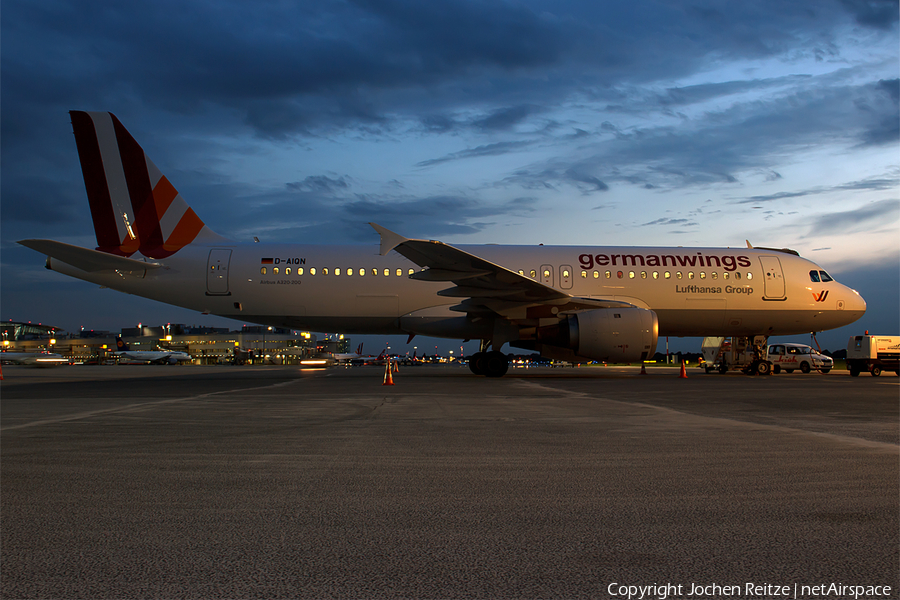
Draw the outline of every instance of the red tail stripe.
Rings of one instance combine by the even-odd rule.
[[[111,115],[116,137],[119,152],[128,188],[133,214],[128,216],[132,219],[132,227],[141,243],[141,246],[160,246],[163,242],[149,177],[144,151],[115,116]]]
[[[121,242],[116,224],[116,215],[114,214],[98,140],[93,122],[89,114],[82,111],[71,111],[70,115],[83,174],[99,250],[113,254],[126,255],[119,248]]]
[[[174,187],[165,176],[162,176],[153,190],[154,203],[157,215],[157,219],[162,219],[171,204],[174,200],[178,193]]]
[[[197,236],[204,225],[201,219],[189,207],[162,248],[174,252],[191,243]]]

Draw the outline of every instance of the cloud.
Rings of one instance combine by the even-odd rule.
[[[347,190],[349,187],[349,178],[342,176],[336,178],[332,178],[323,175],[309,176],[302,181],[285,184],[289,190],[322,193],[333,193],[338,191]]]
[[[754,204],[777,201],[813,195],[819,195],[844,191],[874,191],[895,189],[900,183],[900,178],[872,178],[868,179],[850,182],[844,184],[831,186],[818,186],[813,188],[796,190],[789,192],[782,192],[766,195],[758,195],[739,200],[737,204]]]
[[[865,226],[876,223],[880,227],[896,223],[900,217],[900,200],[894,199],[889,199],[874,202],[852,210],[832,213],[811,218],[809,236],[819,236],[838,233],[852,233],[863,231]]]
[[[502,155],[524,149],[535,144],[536,141],[510,141],[493,143],[452,153],[439,158],[429,159],[416,164],[417,167],[427,167],[458,160],[481,157]]]

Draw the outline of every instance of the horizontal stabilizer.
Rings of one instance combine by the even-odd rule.
[[[110,271],[136,271],[160,268],[160,264],[141,261],[114,255],[52,240],[29,239],[17,241],[22,245],[77,268],[87,272]]]

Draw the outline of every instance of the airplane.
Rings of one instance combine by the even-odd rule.
[[[164,350],[148,351],[131,350],[128,344],[118,335],[116,341],[117,350],[110,354],[118,357],[120,361],[123,359],[144,363],[165,364],[176,364],[179,362],[187,362],[192,360],[191,356],[185,352]]]
[[[363,347],[364,343],[360,343],[355,353],[333,353],[332,356],[335,361],[340,362],[348,362],[357,359],[364,358],[362,354]]]
[[[237,242],[213,232],[191,208],[114,115],[107,112],[70,111],[97,241],[95,250],[46,239],[22,239],[19,243],[46,255],[48,269],[109,288],[214,315],[279,327],[359,334],[400,334],[480,340],[479,351],[469,358],[469,369],[476,374],[500,378],[509,368],[503,345],[536,351],[552,360],[636,363],[653,357],[659,336],[750,336],[763,349],[769,336],[806,333],[842,327],[863,316],[867,305],[859,293],[835,281],[821,267],[792,250],[767,248],[610,247],[523,245],[451,245],[433,240],[407,238],[380,225],[369,223],[381,238],[378,252],[370,246]]]
[[[0,353],[0,362],[8,362],[21,365],[40,367],[45,367],[58,366],[64,364],[68,364],[69,360],[60,354],[43,352],[14,352],[4,351]]]

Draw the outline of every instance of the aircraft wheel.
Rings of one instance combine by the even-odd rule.
[[[724,363],[719,366],[718,370],[720,374],[726,374],[728,371],[728,367]]]
[[[804,361],[800,365],[800,371],[805,374],[809,373],[811,370],[810,364]]]
[[[486,352],[477,352],[469,358],[468,365],[472,373],[478,375],[485,375],[485,369],[484,371]]]
[[[778,365],[774,365],[772,369],[773,373],[775,374],[779,374],[781,371],[781,367]]]
[[[770,374],[772,366],[768,361],[760,361],[757,366],[757,373],[760,375],[766,375]]]
[[[874,364],[871,370],[871,374],[875,377],[880,376],[882,370],[880,366]]]
[[[484,362],[485,366],[485,370],[484,374],[488,377],[502,377],[508,371],[509,365],[509,361],[505,354],[499,351],[492,351],[487,353]]]

